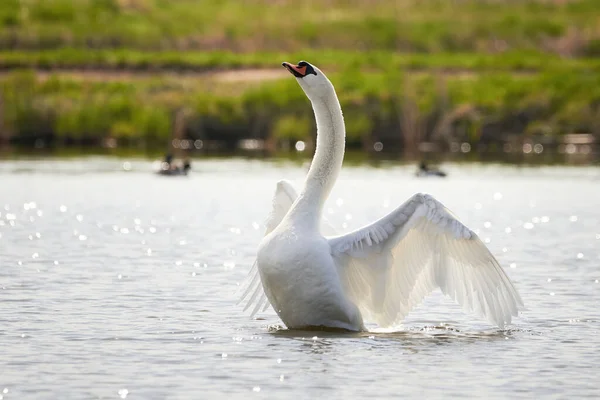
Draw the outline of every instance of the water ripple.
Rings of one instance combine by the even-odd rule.
[[[446,181],[413,179],[412,168],[391,165],[385,168],[345,167],[325,209],[336,229],[353,229],[379,217],[416,192],[429,192],[445,203],[468,225],[478,229],[521,292],[528,309],[507,330],[496,329],[468,314],[437,292],[409,315],[401,329],[360,333],[285,330],[272,309],[252,320],[235,305],[237,288],[252,264],[276,181],[284,177],[300,183],[306,170],[294,164],[234,160],[195,162],[195,172],[186,180],[155,179],[147,162],[95,158],[87,160],[0,161],[3,195],[0,206],[0,372],[2,398],[197,398],[262,396],[267,398],[360,397],[456,397],[524,398],[539,397],[600,397],[597,381],[600,363],[594,355],[600,351],[599,221],[595,205],[600,204],[600,191],[592,182],[599,174],[590,168],[534,168],[449,166],[450,176]]]

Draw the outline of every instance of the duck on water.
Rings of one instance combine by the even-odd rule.
[[[508,324],[523,306],[519,293],[505,272],[481,240],[439,201],[429,195],[418,193],[380,219],[350,233],[337,234],[322,217],[323,207],[341,169],[345,147],[345,127],[341,109],[334,87],[320,69],[302,60],[297,66],[286,62],[282,65],[293,75],[312,104],[317,124],[317,143],[315,155],[299,195],[288,181],[278,181],[273,202],[273,208],[266,225],[265,236],[259,245],[256,260],[248,277],[248,285],[239,301],[246,301],[246,309],[252,306],[252,315],[271,306],[289,329],[323,328],[365,331],[365,322],[375,323],[381,327],[393,327],[399,325],[408,313],[436,288],[455,300],[466,310],[482,317],[501,328]]]
[[[173,161],[173,157],[171,154],[167,154],[163,162],[161,162],[160,167],[157,172],[157,174],[162,175],[168,176],[187,175],[191,168],[191,164],[189,160],[185,160],[182,165],[178,165]]]
[[[433,176],[442,177],[446,177],[446,173],[440,170],[435,168],[430,168],[425,161],[422,161],[419,166],[419,168],[415,175],[418,177],[424,177]]]

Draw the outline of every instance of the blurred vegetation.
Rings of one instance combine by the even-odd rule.
[[[111,82],[78,80],[53,76],[41,80],[34,72],[19,72],[4,77],[3,88],[5,129],[15,133],[17,140],[32,142],[41,137],[55,138],[67,142],[72,141],[96,143],[110,137],[133,143],[164,143],[170,139],[178,113],[182,114],[184,135],[192,139],[224,140],[234,147],[239,138],[313,140],[314,124],[310,105],[294,79],[273,80],[269,82],[240,85],[236,82],[222,82],[216,85],[210,80],[201,80],[185,85],[176,80],[149,78]],[[352,70],[333,74],[331,78],[338,89],[348,128],[348,145],[356,147],[378,141],[403,148],[407,140],[458,141],[473,143],[492,143],[507,133],[524,133],[530,135],[551,136],[567,132],[600,132],[600,75],[593,73],[567,74],[552,72],[516,76],[503,72],[489,72],[478,75],[450,75],[441,77],[435,73],[413,73],[401,74],[396,71],[356,75]]]
[[[218,50],[201,52],[197,51],[178,52],[174,51],[143,51],[128,49],[85,49],[61,48],[61,49],[26,51],[22,50],[0,51],[0,69],[34,68],[44,70],[76,69],[101,70],[166,71],[184,71],[203,72],[218,69],[263,68],[278,68],[281,60],[310,60],[324,69],[331,70],[354,68],[361,68],[367,73],[374,70],[405,69],[411,70],[434,69],[440,72],[450,72],[463,70],[482,71],[488,70],[495,71],[533,72],[551,69],[560,69],[566,72],[592,71],[600,72],[600,58],[589,57],[565,58],[555,54],[530,51],[509,51],[501,53],[398,53],[374,50],[370,51],[353,52],[336,49],[309,49],[291,52],[264,52],[238,53]]]
[[[298,51],[307,48],[333,48],[350,51],[377,50],[415,52],[493,52],[518,49],[541,50],[574,56],[597,55],[600,37],[598,25],[598,4],[596,0],[308,0],[300,2],[291,0],[213,0],[3,0],[0,9],[0,47],[11,49],[50,49],[62,47],[91,48],[133,48],[143,50],[205,50],[226,49],[238,52],[271,51]]]
[[[600,5],[597,0],[336,0],[299,2],[290,0],[77,0],[2,0],[0,8],[0,134],[17,142],[32,143],[41,138],[49,141],[96,144],[110,137],[125,143],[166,143],[177,129],[191,139],[221,139],[232,146],[242,137],[272,140],[310,140],[314,134],[312,111],[297,83],[282,71],[270,80],[252,76],[256,71],[246,71],[247,79],[228,81],[211,72],[257,68],[278,68],[280,61],[310,60],[327,72],[338,90],[347,122],[349,146],[371,147],[376,140],[401,147],[413,147],[420,141],[487,143],[500,141],[507,133],[550,137],[570,132],[590,132],[600,136]]]

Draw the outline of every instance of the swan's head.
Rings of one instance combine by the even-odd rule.
[[[333,86],[326,76],[316,67],[305,61],[300,61],[296,66],[287,62],[283,62],[282,64],[290,73],[296,77],[296,79],[305,93],[311,100],[315,98],[322,98],[332,94],[334,90]]]

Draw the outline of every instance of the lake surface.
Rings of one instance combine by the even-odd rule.
[[[500,330],[471,315],[467,315],[438,292],[429,297],[395,333],[341,334],[284,330],[272,309],[253,320],[237,306],[238,288],[252,265],[277,179],[286,178],[300,185],[307,165],[278,162],[231,160],[196,161],[190,177],[163,177],[152,175],[150,161],[105,158],[0,161],[0,399],[61,399],[356,398],[600,398],[600,168],[588,167],[521,167],[477,164],[445,165],[449,178],[415,179],[413,166],[345,167],[327,205],[326,215],[339,230],[354,229],[389,211],[416,192],[428,192],[444,203],[483,238],[516,284],[528,309],[507,330]]]

